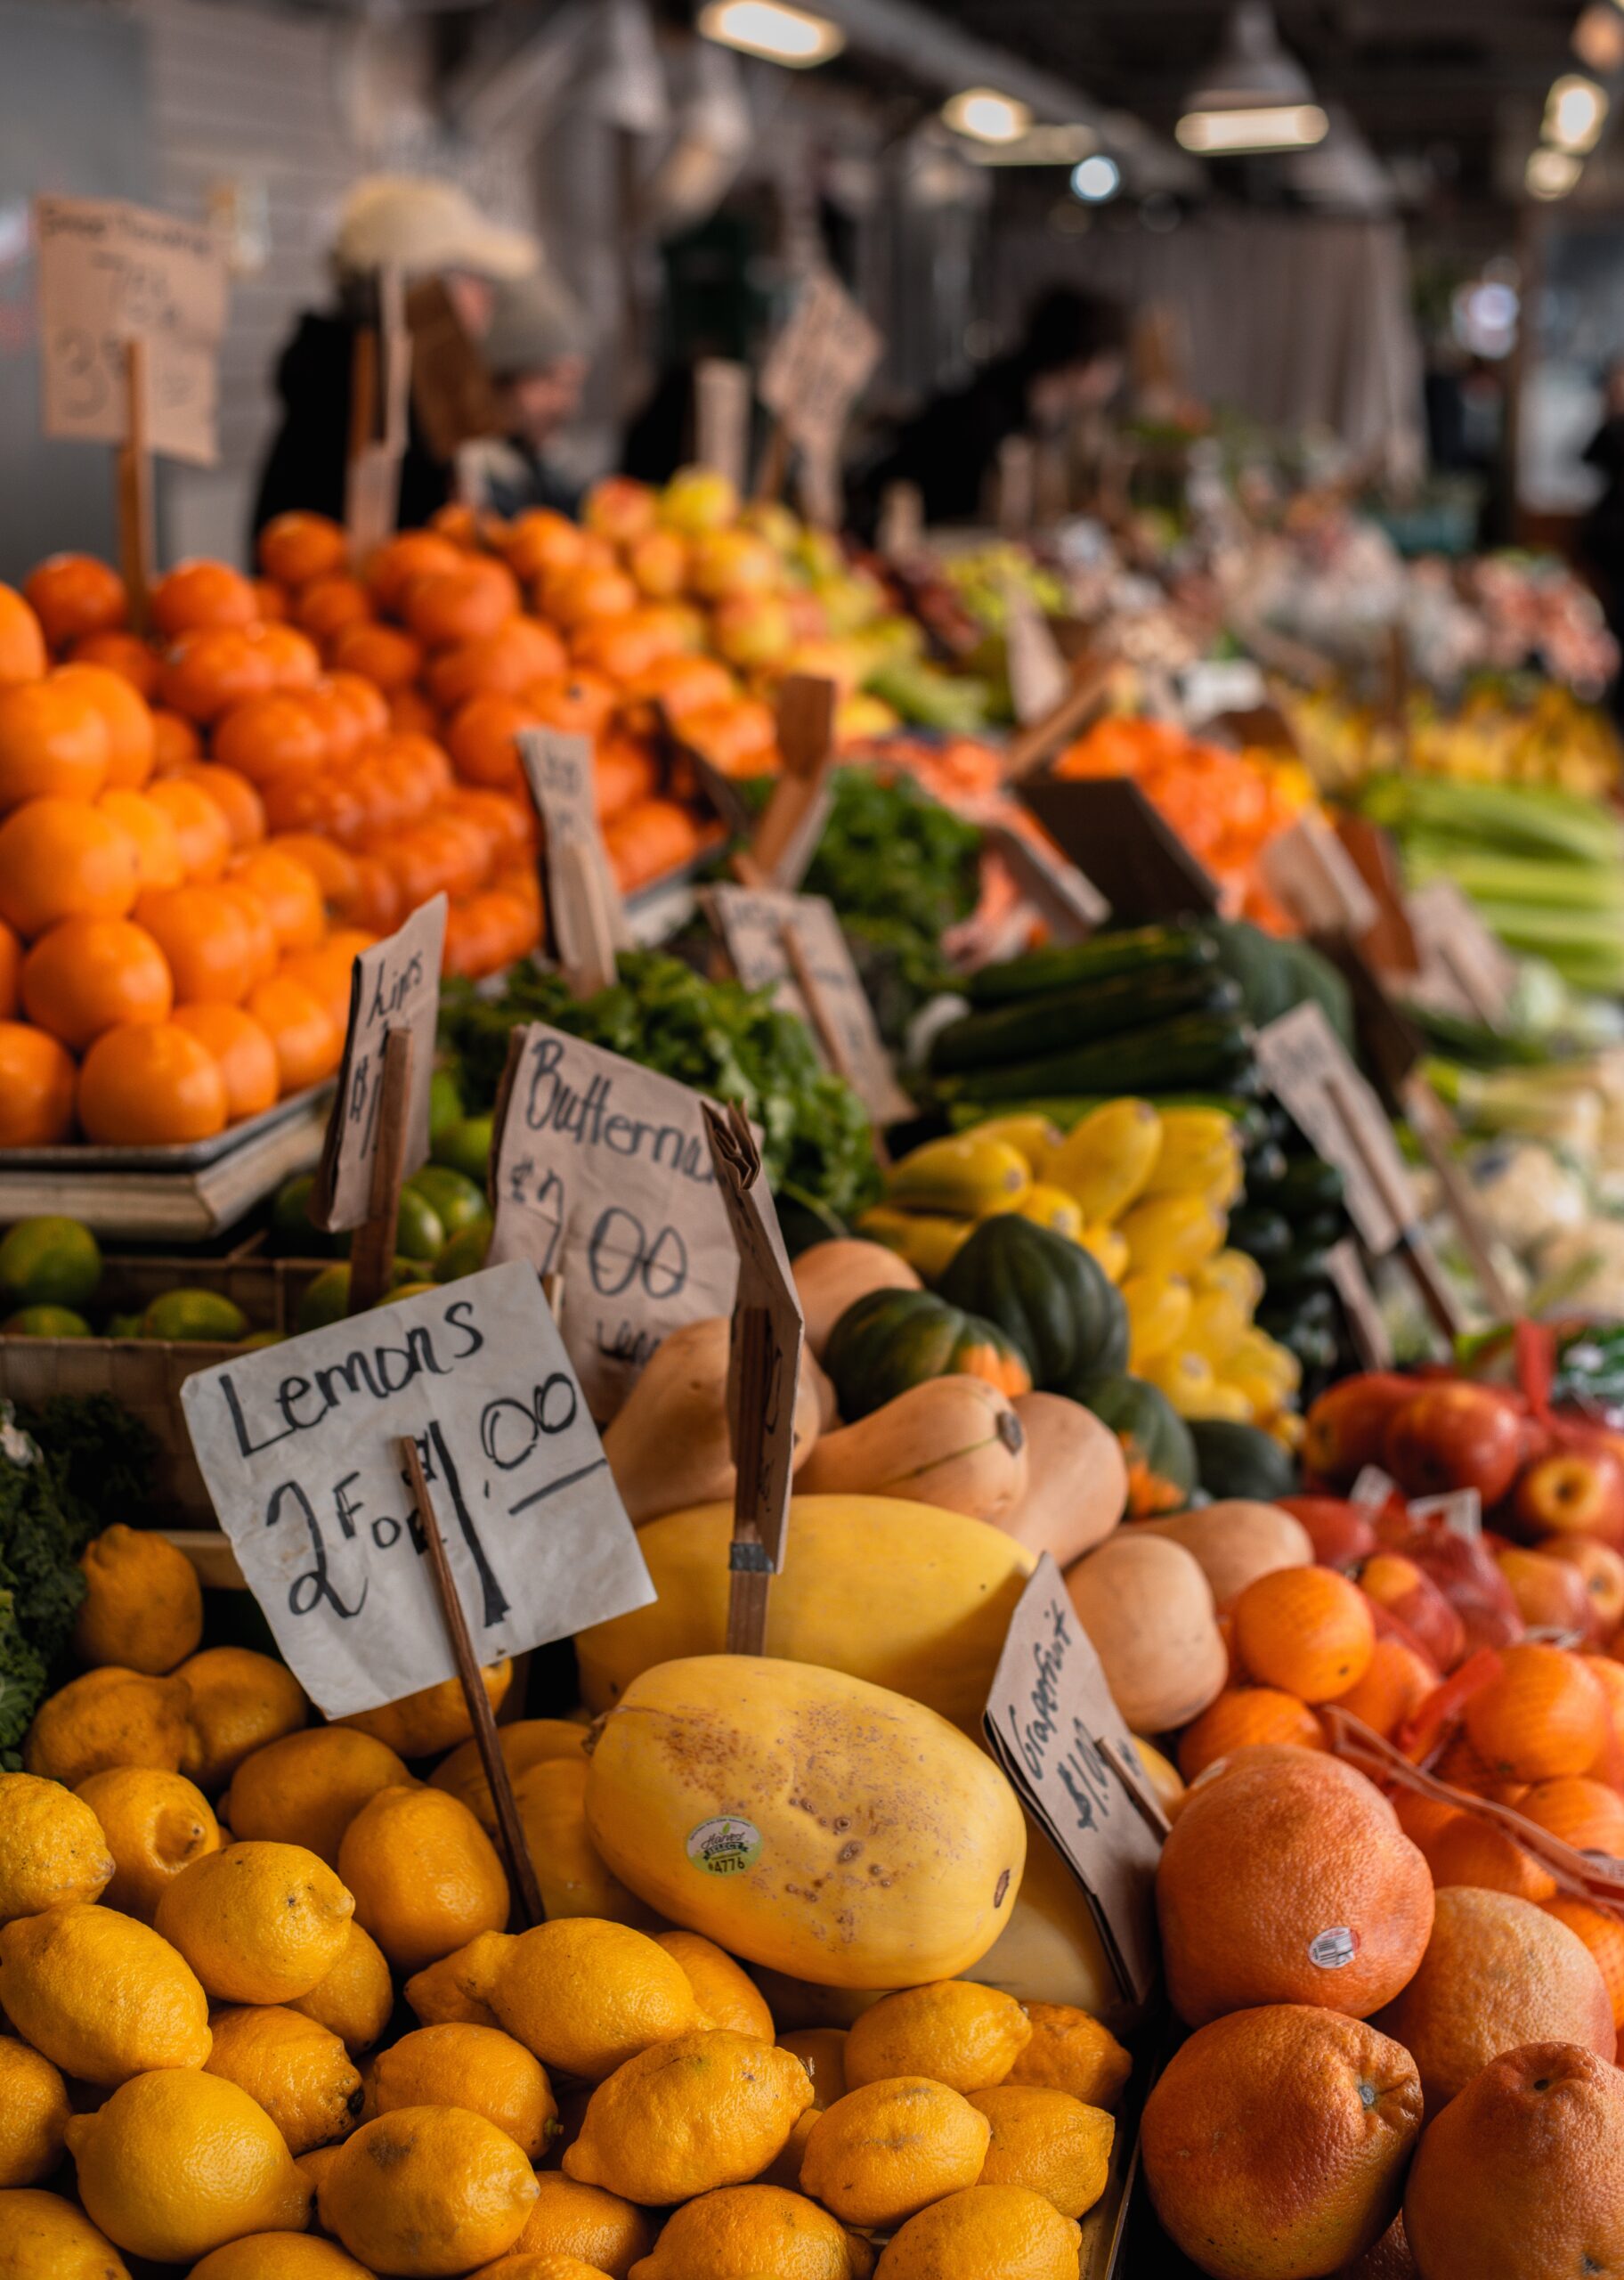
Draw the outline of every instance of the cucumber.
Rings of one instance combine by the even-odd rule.
[[[1287,1299],[1329,1282],[1326,1249],[1295,1243],[1284,1257],[1259,1263],[1263,1265],[1269,1296]]]
[[[1277,1295],[1271,1287],[1256,1311],[1255,1325],[1270,1337],[1285,1343],[1287,1334],[1300,1327],[1331,1328],[1336,1323],[1337,1303],[1329,1284],[1320,1283],[1296,1293]]]
[[[965,989],[971,1004],[978,1007],[1000,1006],[1084,984],[1163,967],[1198,968],[1216,963],[1216,945],[1203,934],[1190,930],[1156,925],[1095,936],[1084,944],[1042,949],[980,969],[970,978]]]
[[[1295,1242],[1299,1249],[1327,1250],[1347,1232],[1347,1223],[1340,1209],[1318,1209],[1298,1217],[1287,1213],[1284,1215],[1292,1219]]]
[[[955,1073],[1020,1062],[1052,1047],[1059,1038],[1076,1045],[1138,1029],[1167,1017],[1188,1013],[1239,1014],[1239,989],[1226,978],[1203,971],[1165,970],[1130,973],[962,1017],[936,1033],[930,1046],[929,1065],[933,1073]]]
[[[1313,1209],[1340,1206],[1344,1199],[1345,1183],[1340,1168],[1311,1154],[1289,1155],[1286,1175],[1270,1202],[1288,1217],[1296,1218]]]
[[[1027,1062],[970,1071],[942,1080],[938,1088],[949,1098],[1005,1103],[1070,1094],[1153,1095],[1169,1090],[1229,1091],[1254,1067],[1250,1035],[1246,1023],[1230,1014],[1190,1014]]]
[[[1293,1233],[1290,1222],[1272,1209],[1248,1205],[1232,1212],[1229,1219],[1228,1247],[1246,1253],[1263,1267],[1267,1277],[1293,1251]]]
[[[1275,1140],[1266,1138],[1248,1153],[1246,1163],[1246,1190],[1247,1201],[1274,1205],[1276,1194],[1287,1173],[1288,1160]]]

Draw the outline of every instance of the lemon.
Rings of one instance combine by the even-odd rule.
[[[564,2174],[645,2205],[662,2205],[752,2179],[782,2151],[800,2117],[813,2102],[810,2079],[797,2058],[760,2038],[714,2028],[660,2041],[621,2065],[592,2094],[580,2134],[563,2155]]]
[[[156,1910],[155,1928],[182,1953],[215,2002],[277,2005],[306,1995],[331,1969],[345,1948],[354,1900],[333,1870],[304,1847],[262,1842],[239,1842],[194,1861],[167,1885]]]
[[[807,2140],[800,2174],[800,2188],[821,2202],[846,2224],[889,2231],[931,2203],[978,2182],[991,2135],[991,2125],[957,2091],[922,2077],[903,2077],[871,2084],[850,2092],[820,2114]]]
[[[450,1069],[440,1068],[434,1071],[431,1079],[429,1096],[429,1127],[431,1144],[451,1126],[461,1120],[465,1112],[464,1105],[457,1079]]]
[[[977,2185],[943,2198],[910,2219],[892,2237],[881,2256],[874,2280],[980,2280],[995,2272],[1001,2280],[1076,2280],[1081,2229],[1076,2222],[1062,2217],[1047,2198],[1020,2186]]]
[[[299,1298],[296,1310],[295,1331],[301,1336],[329,1326],[345,1318],[349,1311],[350,1269],[347,1263],[340,1262],[324,1268],[307,1284]]]
[[[321,2222],[369,2269],[418,2279],[467,2272],[506,2254],[521,2232],[538,2190],[533,2171],[513,2140],[480,2114],[452,2107],[418,2105],[380,2115],[357,2129],[326,2170],[319,2193]]]
[[[1060,2090],[1005,2085],[973,2095],[969,2102],[991,2125],[991,2139],[978,2183],[1027,2186],[1048,2197],[1063,2216],[1078,2219],[1100,2199],[1107,2183],[1116,2126],[1110,2115]]]
[[[394,1987],[387,1960],[369,1934],[352,1919],[338,1959],[309,1992],[292,2000],[289,2007],[337,2034],[353,2056],[367,2051],[379,2040],[389,2022],[394,2007]]]
[[[344,2138],[354,2125],[361,2105],[361,2079],[338,2037],[305,2015],[280,2005],[228,2007],[215,2013],[211,2021],[214,2041],[205,2071],[237,2084],[269,2114],[295,2154]]]
[[[499,1968],[513,1942],[506,1934],[487,1932],[408,1979],[404,1991],[407,2001],[423,2025],[454,2023],[496,2026],[499,2023],[490,1999]]]
[[[53,2193],[34,2190],[0,2190],[0,2280],[129,2280],[128,2269],[110,2242],[77,2207]]]
[[[483,1184],[450,1167],[430,1163],[410,1177],[403,1189],[423,1198],[440,1222],[443,1231],[443,1243],[457,1234],[483,1225],[488,1233],[491,1215]]]
[[[590,2266],[568,2254],[520,2252],[508,2255],[469,2276],[469,2280],[610,2280],[600,2268]]]
[[[207,1793],[217,1793],[231,1779],[239,1765],[251,1754],[305,1724],[310,1708],[302,1688],[284,1665],[271,1657],[245,1648],[223,1645],[191,1656],[174,1673],[189,1689],[186,1744],[179,1769]]]
[[[431,1152],[434,1162],[458,1171],[481,1186],[486,1179],[493,1133],[493,1119],[486,1115],[460,1118],[446,1125],[434,1141]]]
[[[497,1728],[499,1748],[510,1776],[516,1782],[536,1765],[564,1758],[584,1763],[588,1729],[571,1721],[553,1718],[520,1720]],[[470,1739],[451,1753],[429,1775],[429,1785],[456,1796],[473,1812],[489,1834],[496,1834],[497,1820],[476,1740]]]
[[[367,1735],[329,1725],[290,1733],[254,1752],[239,1764],[221,1811],[237,1837],[300,1844],[336,1868],[341,1837],[356,1813],[383,1787],[416,1786],[402,1760],[392,1748]]]
[[[278,1192],[272,1208],[271,1226],[274,1247],[280,1255],[308,1258],[323,1256],[331,1250],[331,1237],[313,1226],[308,1214],[316,1183],[313,1172],[290,1177]]]
[[[27,1773],[0,1773],[0,1924],[68,1903],[94,1901],[111,1881],[117,1865],[93,1808],[56,1782]]]
[[[515,1800],[548,1920],[567,1917],[594,1917],[653,1933],[663,1921],[613,1875],[598,1853],[587,1825],[585,1802],[589,1769],[587,1759],[579,1752],[572,1756],[554,1758],[532,1766],[514,1781]]]
[[[446,2024],[421,2028],[402,2038],[374,2062],[371,2071],[372,2097],[378,2114],[415,2105],[455,2105],[480,2113],[511,2137],[532,2163],[540,2160],[557,2129],[557,2108],[545,2069],[529,2051],[500,2030],[463,2024]]]
[[[92,1540],[78,1560],[87,1587],[75,1620],[71,1646],[78,1661],[90,1665],[115,1665],[158,1676],[170,1671],[198,1648],[203,1628],[202,1588],[191,1560],[160,1535],[116,1523]]]
[[[1109,2111],[1115,2106],[1133,2069],[1131,2055],[1104,2024],[1084,2011],[1071,2006],[1033,2002],[1026,2007],[1033,2033],[1004,2080],[1009,2084],[1064,2090],[1088,2105]]]
[[[791,2051],[806,2066],[813,2084],[815,2110],[822,2112],[845,2095],[848,2089],[843,2063],[846,2030],[828,2027],[795,2029],[778,2037],[780,2046]]]
[[[1031,2038],[1031,2028],[1023,2007],[1007,1993],[968,1981],[953,1979],[904,1990],[881,1999],[852,2024],[842,2056],[847,2082],[853,2088],[904,2075],[924,2076],[965,2094],[995,2086],[1003,2080]]]
[[[142,1337],[169,1342],[237,1342],[248,1333],[250,1324],[245,1312],[223,1294],[202,1288],[181,1288],[162,1294],[149,1304],[142,1317]]]
[[[347,1729],[374,1736],[408,1760],[436,1755],[469,1738],[473,1728],[459,1680],[453,1677],[368,1712],[354,1714],[337,1722]],[[511,1682],[512,1664],[505,1659],[483,1669],[483,1683],[493,1713],[499,1711]]]
[[[277,2231],[239,2239],[214,2251],[192,2268],[191,2280],[372,2280],[372,2276],[337,2245],[309,2235]]]
[[[770,2042],[775,2032],[771,2012],[758,1988],[743,1967],[717,1945],[697,1934],[679,1929],[656,1934],[656,1943],[678,1962],[688,1979],[707,2028],[727,2028]]]
[[[646,2211],[621,2197],[567,2178],[561,2171],[548,2170],[537,2173],[538,2194],[512,2253],[569,2255],[611,2276],[611,2280],[625,2280],[634,2261],[648,2254],[654,2237],[654,2226]]]
[[[76,2163],[79,2194],[88,2214],[119,2248],[158,2262],[187,2264],[243,2234],[304,2229],[312,2195],[275,2125],[249,2096],[234,2084],[195,2070],[173,2068],[126,2080],[94,2113],[77,2117],[69,2124],[69,2145]]]
[[[80,1309],[93,1297],[101,1278],[102,1260],[94,1234],[81,1223],[62,1216],[43,1216],[18,1221],[0,1242],[0,1294],[19,1308],[52,1307]]]
[[[15,2037],[0,2037],[0,2188],[28,2187],[52,2174],[62,2158],[71,2108],[62,2074],[47,2058]]]
[[[40,1339],[68,1339],[88,1338],[93,1335],[90,1323],[77,1312],[60,1306],[41,1304],[20,1309],[0,1323],[0,1335]]]
[[[440,1287],[433,1279],[402,1282],[391,1288],[378,1303],[379,1307],[386,1307],[434,1292]]]
[[[485,1263],[491,1239],[491,1227],[489,1218],[470,1225],[451,1237],[434,1262],[434,1279],[436,1285],[443,1285],[480,1270]]]
[[[415,1973],[485,1932],[499,1932],[507,1923],[510,1902],[507,1877],[496,1851],[472,1813],[455,1798],[429,1787],[380,1789],[349,1823],[339,1848],[339,1873],[353,1895],[356,1916],[399,1973]]]
[[[104,1906],[77,1903],[18,1920],[0,1930],[0,2004],[16,2032],[69,2076],[112,2086],[152,2068],[200,2068],[211,2048],[204,1988],[182,1956],[153,1929]]]
[[[662,2229],[652,2252],[632,2267],[630,2280],[753,2280],[753,2276],[772,2275],[775,2280],[851,2280],[869,2268],[859,2259],[845,2230],[832,2216],[800,2194],[775,2186],[749,2184],[700,2195],[677,2210]],[[974,2280],[1005,2280],[1001,2266],[990,2262]]]
[[[549,2066],[591,2082],[600,2081],[652,2045],[696,2032],[702,2024],[699,2007],[682,1966],[644,1934],[615,1923],[588,1917],[548,1921],[513,1939],[499,1963],[489,2000],[503,2027]]]
[[[85,1780],[74,1794],[96,1815],[111,1851],[116,1870],[103,1894],[108,1906],[150,1924],[166,1884],[195,1860],[219,1849],[222,1840],[217,1819],[199,1790],[182,1775],[149,1767],[106,1769]]]

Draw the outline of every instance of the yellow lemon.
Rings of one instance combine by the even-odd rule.
[[[584,1762],[588,1729],[565,1719],[545,1718],[518,1721],[498,1729],[499,1744],[510,1775],[515,1783],[538,1765],[563,1759]],[[476,1740],[469,1739],[450,1754],[429,1776],[430,1784],[456,1796],[472,1811],[490,1835],[497,1834],[496,1816]]]
[[[723,2030],[709,2030],[660,2042],[625,2063],[594,2092],[581,2132],[562,2157],[565,2175],[646,2205],[662,2205],[753,2178],[782,2151],[797,2121],[812,2102],[811,2080],[798,2059],[761,2039]]]
[[[523,2045],[498,2029],[458,2024],[424,2027],[402,2038],[375,2061],[371,2072],[373,2101],[379,2114],[412,2105],[455,2105],[480,2113],[512,2138],[532,2163],[539,2161],[557,2129],[557,2107],[544,2067]]]
[[[190,1691],[185,1742],[179,1769],[211,1796],[224,1788],[243,1760],[284,1735],[304,1726],[310,1708],[303,1689],[283,1664],[248,1649],[227,1646],[202,1650],[180,1665],[175,1675],[185,1681]]]
[[[629,2280],[751,2280],[751,2276],[771,2274],[778,2280],[855,2280],[867,2267],[846,2231],[832,2215],[801,2194],[775,2186],[749,2185],[700,2195],[676,2211],[662,2232],[652,2253],[632,2266]],[[977,2280],[1004,2280],[999,2267],[992,2264]]]
[[[46,2057],[12,2036],[0,2036],[0,2188],[28,2187],[52,2173],[62,2157],[71,2109],[61,2073]]]
[[[309,1992],[292,1999],[288,2007],[337,2034],[353,2056],[371,2048],[386,2030],[394,2008],[394,1989],[387,1960],[369,1935],[352,1918],[337,1960]]]
[[[695,2032],[702,2023],[699,2007],[681,1966],[646,1935],[621,1925],[586,1917],[548,1922],[519,1934],[500,1959],[489,2000],[500,2024],[548,2066],[597,2083],[651,2045]]]
[[[41,1706],[24,1740],[22,1755],[26,1771],[74,1788],[95,1772],[118,1766],[147,1766],[172,1771],[178,1770],[185,1745],[189,1689],[179,1677],[159,1678],[110,1665],[87,1673],[49,1697]]]
[[[106,1904],[150,1924],[164,1888],[191,1862],[221,1847],[219,1823],[202,1792],[183,1775],[144,1766],[110,1769],[91,1776],[73,1793],[94,1813],[110,1846],[116,1870],[103,1895]]]
[[[296,2166],[314,2192],[318,2193],[331,2167],[343,2150],[343,2141],[315,2148],[295,2157]]]
[[[378,1792],[351,1821],[339,1849],[339,1871],[355,1898],[356,1916],[399,1973],[412,1974],[463,1946],[482,1932],[499,1932],[508,1921],[509,1892],[499,1856],[471,1812],[454,1798],[434,1789],[389,1787]]]
[[[973,2094],[969,2103],[991,2124],[991,2140],[978,2181],[989,2186],[1019,2186],[1044,2194],[1065,2218],[1080,2218],[1102,2195],[1108,2175],[1116,2125],[1109,2114],[1055,2089],[1006,2085]]]
[[[537,2173],[538,2195],[512,2252],[570,2255],[610,2275],[610,2280],[627,2280],[633,2262],[648,2254],[654,2237],[654,2226],[646,2213],[631,2203],[598,2187],[577,2182],[557,2170],[548,2170]]]
[[[375,1794],[386,1787],[412,1786],[414,1779],[395,1752],[369,1736],[331,1725],[293,1732],[254,1752],[238,1766],[221,1808],[235,1836],[301,1844],[336,1868],[340,1843],[350,1821]]]
[[[0,2190],[0,2280],[129,2280],[128,2269],[110,2242],[77,2207],[54,2194],[37,2190]]]
[[[153,1674],[166,1673],[196,1650],[202,1634],[203,1609],[200,1583],[190,1559],[158,1532],[136,1530],[118,1522],[91,1541],[78,1561],[88,1588],[75,1619],[71,1648],[85,1665],[117,1665]]]
[[[468,2280],[611,2280],[604,2271],[568,2254],[521,2252],[509,2255],[483,2268]]]
[[[513,1942],[508,1935],[499,1933],[484,1933],[407,1980],[404,1991],[406,1999],[422,2025],[458,2023],[493,2026],[499,2024],[490,2000],[498,1971]]]
[[[978,2182],[991,2134],[989,2122],[955,2090],[921,2077],[903,2077],[871,2084],[849,2092],[819,2116],[809,2135],[801,2163],[800,2186],[847,2224],[889,2232],[934,2201]]]
[[[657,1943],[678,1960],[691,1985],[705,2026],[728,2029],[770,2041],[775,2033],[769,2007],[747,1973],[724,1950],[701,1935],[680,1928],[655,1934]]]
[[[196,1861],[168,1885],[158,1902],[154,1926],[186,1958],[213,2000],[228,2003],[268,2004],[288,2002],[308,1993],[332,1967],[344,1950],[353,1902],[350,1893],[328,1866],[303,1846],[240,1842]]]
[[[304,2228],[311,2194],[273,2122],[247,2093],[231,2083],[194,2070],[172,2069],[137,2076],[121,2086],[95,2113],[78,2117],[69,2125],[68,2141],[77,2166],[78,2191],[88,2215],[120,2248],[158,2262],[188,2263],[243,2234]]]
[[[1108,2028],[1088,2013],[1070,2006],[1033,2002],[1026,2006],[1032,2034],[1003,2080],[1011,2085],[1064,2090],[1084,2104],[1109,2111],[1114,2107],[1131,2073],[1132,2056]]]
[[[77,1904],[20,1920],[0,1930],[0,2005],[19,2033],[68,2075],[102,2085],[116,2085],[154,2068],[199,2068],[209,2055],[210,2041],[205,1991],[182,1955],[153,1929],[103,1906]]]
[[[845,2078],[852,2088],[897,2076],[925,2076],[965,2094],[1001,2083],[1028,2041],[1032,2032],[1023,2007],[1007,1993],[970,1982],[954,1979],[900,1991],[874,2005],[851,2026],[844,2052]]]
[[[90,1805],[81,1802],[58,1782],[21,1772],[0,1773],[0,1924],[68,1903],[94,1901],[108,1886],[116,1865],[102,1828]]]
[[[875,2280],[985,2280],[995,2273],[1000,2280],[1076,2280],[1081,2235],[1076,2222],[1062,2217],[1047,2197],[1018,2186],[976,2186],[945,2197],[907,2221],[892,2237],[880,2258]]]
[[[337,2245],[309,2235],[280,2232],[261,2234],[235,2241],[215,2250],[193,2267],[189,2280],[372,2280],[372,2276]]]
[[[467,2272],[505,2254],[517,2239],[538,2191],[533,2171],[515,2143],[486,2119],[464,2109],[421,2106],[401,2109],[364,2123],[346,2142],[320,2186],[321,2224],[367,2268],[415,2280]]]
[[[589,1767],[584,1755],[543,1760],[516,1779],[515,1797],[525,1841],[535,1870],[548,1919],[577,1916],[598,1917],[653,1933],[664,1920],[637,1898],[608,1869],[593,1843],[586,1822],[585,1800]]]
[[[849,2087],[844,2072],[845,2029],[816,2027],[794,2030],[778,2036],[779,2044],[797,2056],[807,2068],[813,2084],[815,2109],[822,2112],[845,2095]]]
[[[339,2038],[292,2008],[271,2005],[225,2008],[214,2014],[211,2023],[214,2041],[206,2070],[243,2089],[273,2120],[291,2152],[296,2154],[345,2137],[354,2125],[361,2103],[361,2080]]]
[[[436,1755],[469,1738],[473,1730],[459,1681],[453,1677],[373,1710],[353,1714],[337,1722],[384,1742],[405,1760]],[[481,1676],[493,1712],[499,1710],[511,1682],[512,1662],[505,1660],[483,1669]]]

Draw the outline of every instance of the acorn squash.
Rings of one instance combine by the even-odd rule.
[[[910,1388],[937,1377],[958,1373],[981,1378],[1011,1398],[1032,1389],[1030,1371],[1023,1352],[1000,1325],[970,1314],[930,1291],[881,1289],[857,1299],[840,1317],[827,1338],[821,1363],[835,1387],[840,1416],[849,1423],[878,1409]]]
[[[1137,1376],[1116,1375],[1086,1382],[1076,1388],[1076,1396],[1117,1435],[1129,1467],[1129,1516],[1138,1519],[1183,1509],[1198,1480],[1196,1450],[1190,1429],[1160,1390]]]
[[[1067,1391],[1076,1383],[1126,1369],[1130,1330],[1125,1306],[1094,1258],[1079,1244],[1012,1211],[985,1219],[956,1253],[939,1282],[938,1294],[954,1305],[996,1323],[1026,1356],[1035,1390]]]

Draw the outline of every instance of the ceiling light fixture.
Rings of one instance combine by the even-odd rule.
[[[824,63],[840,52],[847,43],[843,29],[830,20],[781,0],[709,0],[698,13],[697,28],[703,37],[735,50],[791,68],[804,69]]]
[[[1608,0],[1591,0],[1574,25],[1571,44],[1576,53],[1592,74],[1607,77],[1624,68],[1624,19],[1616,7],[1608,4]]]
[[[1175,131],[1178,141],[1187,150],[1202,155],[1217,156],[1307,149],[1323,141],[1329,128],[1327,114],[1318,104],[1309,104],[1190,111],[1179,119]]]
[[[1536,199],[1548,202],[1562,199],[1571,192],[1579,181],[1582,169],[1579,159],[1571,154],[1543,146],[1531,153],[1525,168],[1525,184],[1529,193]]]
[[[1027,103],[990,88],[976,87],[955,93],[942,107],[941,117],[950,128],[973,140],[989,144],[1008,145],[1020,141],[1032,127],[1032,114]]]
[[[1545,140],[1558,151],[1579,156],[1592,151],[1600,137],[1609,110],[1609,98],[1602,87],[1583,75],[1569,74],[1558,78],[1552,86],[1547,100],[1542,130]]]
[[[1116,161],[1107,154],[1098,153],[1083,159],[1074,169],[1069,179],[1073,195],[1085,204],[1102,204],[1116,197],[1121,187],[1121,170]]]
[[[1060,166],[1074,167],[1096,151],[1100,138],[1092,127],[1080,124],[1035,124],[1012,142],[975,143],[964,153],[975,164],[992,167]]]
[[[1280,45],[1271,13],[1263,0],[1241,0],[1230,15],[1223,49],[1201,82],[1189,95],[1175,131],[1180,143],[1187,150],[1211,156],[1308,148],[1323,140],[1329,127],[1326,114],[1314,99],[1314,88],[1302,67]]]

